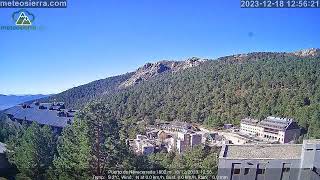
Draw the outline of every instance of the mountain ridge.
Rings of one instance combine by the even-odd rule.
[[[191,68],[195,68],[203,65],[213,60],[220,61],[225,64],[244,63],[265,60],[272,58],[293,58],[320,57],[320,49],[316,48],[312,48],[310,49],[300,50],[292,52],[256,52],[226,56],[215,59],[202,59],[195,57],[187,59],[183,61],[177,61],[163,60],[158,62],[145,64],[134,71],[120,75],[98,80],[76,87],[70,89],[56,95],[51,96],[47,98],[41,99],[41,101],[48,101],[52,102],[57,101],[62,101],[66,102],[66,106],[70,108],[82,108],[87,103],[95,99],[99,99],[110,94],[121,92],[121,91],[135,87],[135,86],[144,82],[149,81],[164,74],[175,74]]]

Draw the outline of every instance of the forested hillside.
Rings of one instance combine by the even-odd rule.
[[[253,54],[233,56],[221,58],[216,61],[209,61],[197,67],[192,68],[172,74],[164,74],[150,81],[145,82],[119,93],[105,97],[104,102],[111,105],[120,118],[133,121],[145,120],[151,122],[156,119],[167,120],[171,121],[176,120],[203,123],[210,125],[217,125],[227,122],[238,124],[240,119],[248,116],[258,118],[270,115],[290,117],[299,121],[300,125],[308,129],[311,136],[320,137],[319,131],[320,127],[320,59],[318,53],[304,56],[286,53],[251,53]]]
[[[41,102],[65,102],[66,106],[69,108],[73,108],[77,109],[82,107],[90,101],[98,98],[109,93],[116,92],[120,90],[118,87],[121,83],[128,79],[132,74],[133,73],[129,73],[121,75],[112,77],[111,77],[104,79],[98,80],[81,86],[75,87],[73,88],[58,94],[50,96],[50,97],[40,99]]]

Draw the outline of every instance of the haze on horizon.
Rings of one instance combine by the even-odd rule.
[[[161,60],[182,60],[189,57],[214,58],[234,54],[263,51],[290,52],[302,49],[320,48],[320,36],[318,36],[320,27],[320,11],[316,9],[241,9],[238,0],[216,2],[211,0],[196,1],[188,0],[158,0],[152,1],[142,0],[134,2],[128,0],[121,2],[115,0],[109,1],[98,0],[89,4],[84,2],[70,3],[67,9],[30,9],[36,16],[36,24],[46,27],[43,31],[24,32],[20,31],[1,31],[0,54],[0,94],[54,94],[96,80],[133,71],[147,62],[153,62]],[[3,9],[0,13],[0,25],[12,23],[10,18],[14,9]],[[82,21],[75,21],[73,17],[78,17]]]

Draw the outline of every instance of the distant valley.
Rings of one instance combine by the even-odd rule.
[[[36,99],[45,98],[43,97],[48,97],[48,95],[36,94],[38,95],[4,95],[0,94],[0,110],[3,110],[11,107],[24,102],[31,101]]]

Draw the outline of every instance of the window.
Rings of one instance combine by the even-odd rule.
[[[319,175],[320,175],[319,173],[320,173],[319,171],[320,170],[315,167],[313,167],[312,170],[314,172]]]
[[[250,170],[250,168],[245,168],[245,170],[244,175],[248,175]]]
[[[233,176],[239,176],[241,172],[241,163],[233,163],[232,166],[232,173],[231,171],[232,175]]]
[[[233,170],[233,174],[236,175],[240,174],[240,169],[237,168]]]
[[[290,178],[290,170],[291,164],[289,163],[283,163],[282,173],[281,178],[281,180],[289,180]]]
[[[265,178],[267,163],[259,163],[256,170],[256,180],[264,179]]]
[[[258,168],[257,170],[257,174],[265,174],[265,169]]]
[[[281,171],[286,172],[290,172],[290,168],[283,168],[283,170]]]

